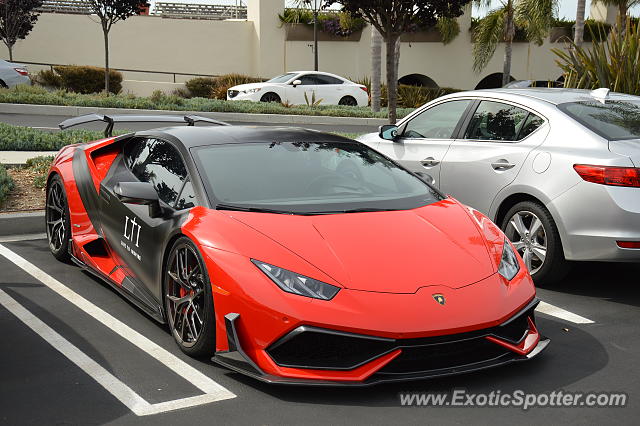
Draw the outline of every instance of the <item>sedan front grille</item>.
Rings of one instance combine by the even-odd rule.
[[[237,90],[228,90],[228,97],[231,98],[235,98],[240,92]]]

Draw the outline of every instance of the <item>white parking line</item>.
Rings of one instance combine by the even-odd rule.
[[[37,234],[32,234],[12,235],[8,236],[0,237],[0,243],[13,242],[27,241],[34,240],[44,239],[47,237],[45,233],[41,233]]]
[[[568,311],[545,302],[541,301],[535,311],[552,316],[571,322],[578,324],[590,324],[594,323],[594,321]]]
[[[126,385],[25,309],[0,289],[0,303],[54,347],[89,375],[131,410],[135,415],[141,416],[162,413],[168,411],[195,406],[228,399],[235,398],[234,394],[207,376],[90,302],[6,247],[0,244],[0,254],[80,309],[155,359],[202,391],[203,395],[169,401],[161,403],[151,404],[138,395]]]

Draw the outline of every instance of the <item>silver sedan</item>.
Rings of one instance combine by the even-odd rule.
[[[31,80],[27,69],[24,65],[8,62],[4,60],[0,60],[0,87],[8,88],[23,84],[31,85]]]
[[[431,182],[442,191],[485,214],[500,226],[515,245],[536,281],[554,282],[562,278],[568,269],[567,261],[640,261],[640,97],[611,93],[606,89],[586,90],[528,88],[524,89],[501,89],[463,92],[439,98],[415,111],[396,126],[381,126],[380,133],[361,136],[360,141],[394,159]]]

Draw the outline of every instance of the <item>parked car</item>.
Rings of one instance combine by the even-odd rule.
[[[383,126],[380,133],[360,137],[361,141],[394,159],[413,171],[424,174],[440,190],[486,214],[497,223],[514,243],[534,278],[539,281],[558,281],[567,269],[566,260],[585,261],[640,261],[640,97],[614,93],[602,88],[595,91],[560,89],[526,88],[462,92],[436,99],[416,111],[395,126]]]
[[[314,100],[327,105],[367,106],[369,97],[366,86],[358,84],[339,76],[329,73],[310,71],[297,71],[287,73],[273,78],[267,82],[244,84],[230,88],[227,93],[227,100],[243,100],[267,102],[284,102],[298,105],[311,104]]]
[[[8,88],[23,84],[31,84],[31,80],[26,66],[9,62],[4,60],[0,60],[0,87]]]
[[[213,356],[214,362],[262,381],[283,384],[336,385],[366,385],[463,373],[533,359],[549,344],[535,324],[536,291],[526,267],[505,235],[486,217],[441,194],[423,180],[367,146],[345,137],[296,128],[225,126],[212,127],[173,127],[139,132],[65,147],[57,154],[48,177],[46,193],[46,231],[52,256],[71,261],[93,273],[158,321],[167,323],[178,346],[189,356]],[[89,116],[65,120],[61,128],[101,120],[109,124],[138,121],[226,124],[200,117]]]

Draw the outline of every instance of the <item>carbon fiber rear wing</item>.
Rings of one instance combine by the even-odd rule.
[[[89,114],[68,119],[59,124],[59,128],[63,130],[80,125],[100,121],[108,124],[104,132],[105,137],[111,137],[115,123],[139,123],[143,122],[156,123],[169,123],[186,124],[189,126],[193,126],[198,122],[224,126],[229,126],[230,124],[225,122],[195,115],[178,116],[174,115],[111,115]]]

